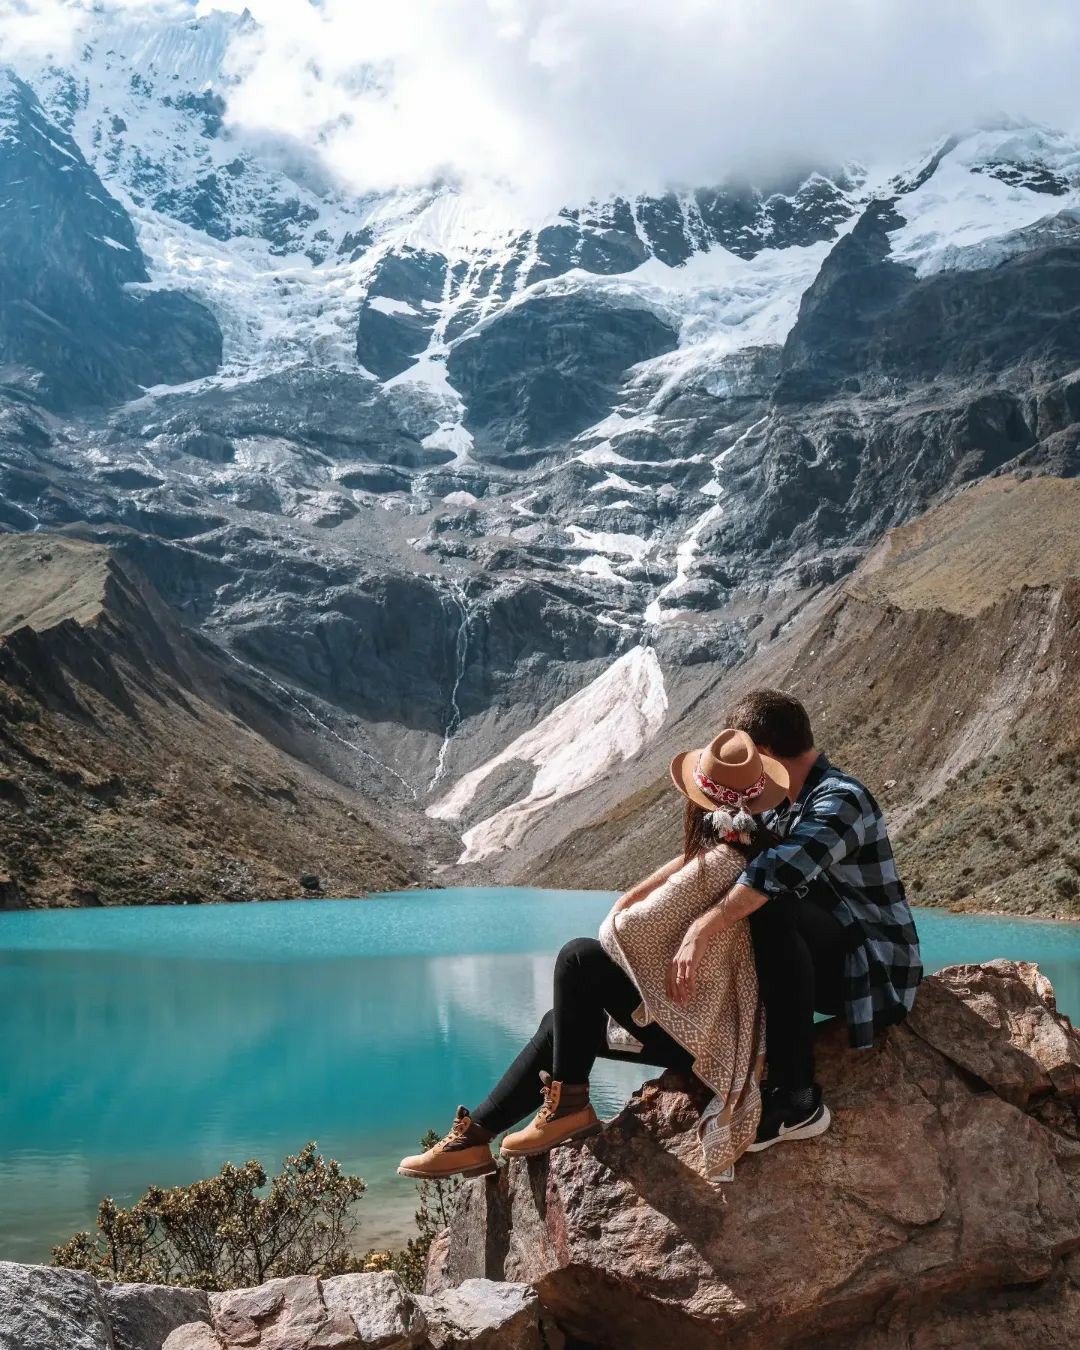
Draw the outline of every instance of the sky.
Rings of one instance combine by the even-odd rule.
[[[257,23],[230,50],[229,118],[237,130],[296,138],[317,149],[329,169],[352,188],[381,190],[449,179],[470,186],[501,184],[552,202],[715,182],[732,173],[764,180],[810,164],[903,162],[947,132],[1008,113],[1072,130],[1080,123],[1076,76],[1080,51],[1080,2],[1073,0],[612,0],[245,0]],[[244,0],[0,0],[0,42],[10,51],[77,40],[79,26],[94,7],[117,24],[151,13],[244,9]]]

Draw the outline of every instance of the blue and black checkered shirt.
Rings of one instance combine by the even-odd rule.
[[[762,822],[781,839],[754,859],[739,880],[765,895],[794,894],[825,905],[848,931],[851,939],[845,963],[845,1009],[851,1046],[869,1048],[877,1031],[903,1019],[913,1004],[922,971],[918,934],[897,870],[881,809],[866,787],[820,755],[795,802],[763,815]]]

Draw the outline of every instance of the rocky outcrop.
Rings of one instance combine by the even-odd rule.
[[[182,381],[213,373],[221,360],[222,333],[208,309],[179,291],[137,289],[150,278],[129,217],[120,204],[110,196],[71,136],[46,114],[32,89],[13,74],[0,68],[0,189],[5,201],[0,226],[0,360],[24,389],[49,408],[63,411],[135,397],[144,385]]]
[[[0,1350],[562,1350],[563,1336],[530,1287],[475,1279],[438,1296],[412,1296],[391,1272],[349,1274],[324,1280],[307,1275],[271,1280],[258,1287],[208,1295],[202,1290],[138,1284],[100,1284],[84,1272],[0,1262]]]
[[[35,534],[0,537],[0,872],[0,908],[292,897],[313,889],[304,880],[315,876],[323,893],[351,895],[401,886],[423,874],[371,817],[378,808],[367,793],[343,788],[309,765],[311,709],[283,693],[181,625],[139,571],[102,546],[73,538]],[[369,785],[392,772],[368,751]]]
[[[842,1026],[826,1024],[819,1038],[819,1076],[835,1119],[831,1131],[813,1144],[783,1147],[739,1160],[733,1183],[715,1189],[699,1173],[695,1101],[688,1084],[670,1073],[643,1088],[596,1139],[533,1161],[513,1161],[498,1180],[469,1183],[428,1277],[433,1290],[479,1275],[531,1283],[567,1333],[601,1347],[736,1347],[745,1350],[811,1345],[867,1350],[971,1344],[1071,1346],[1080,1304],[1080,1037],[1056,1007],[1050,983],[1029,963],[998,962],[948,968],[926,981],[909,1022],[890,1031],[873,1052],[847,1050]]]
[[[541,295],[509,308],[462,339],[452,348],[447,367],[449,376],[468,402],[468,425],[491,451],[544,447],[559,438],[568,438],[600,418],[612,405],[620,379],[631,365],[673,349],[678,344],[674,330],[651,311],[579,295]]]

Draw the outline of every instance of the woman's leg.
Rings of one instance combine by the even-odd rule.
[[[579,938],[567,944],[560,952],[555,967],[553,1078],[564,1083],[582,1084],[588,1081],[595,1059],[605,1051],[608,1014],[643,1044],[642,1062],[668,1067],[690,1069],[692,1057],[658,1026],[637,1027],[632,1017],[642,998],[634,983],[595,939]]]
[[[536,1111],[542,1099],[540,1071],[553,1072],[553,1012],[549,1011],[543,1017],[536,1032],[485,1099],[470,1115],[474,1122],[493,1135],[500,1133]]]
[[[556,961],[554,975],[554,1009],[545,1015],[535,1033],[485,1100],[471,1114],[473,1121],[492,1134],[500,1133],[538,1109],[542,1099],[539,1074],[543,1070],[562,1083],[585,1084],[596,1058],[605,1052],[608,1013],[643,1044],[641,1063],[690,1070],[693,1058],[658,1026],[636,1027],[631,1017],[641,1000],[637,987],[594,939],[580,938],[565,944]]]

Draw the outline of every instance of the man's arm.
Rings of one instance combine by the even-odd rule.
[[[694,994],[697,965],[712,939],[767,902],[768,896],[737,882],[723,899],[697,918],[689,927],[667,973],[666,982],[667,993],[676,1003],[684,1003]]]
[[[828,867],[854,852],[866,838],[866,807],[855,792],[845,788],[827,792],[808,802],[803,814],[785,837],[750,862],[736,883],[721,901],[695,921],[699,937],[706,941],[746,917],[767,902],[770,895],[793,890],[812,881]]]
[[[750,862],[739,879],[736,889],[749,888],[766,897],[772,894],[794,891],[814,880],[829,868],[855,852],[866,839],[869,805],[854,788],[840,787],[822,792],[808,801],[801,816],[785,837]]]

